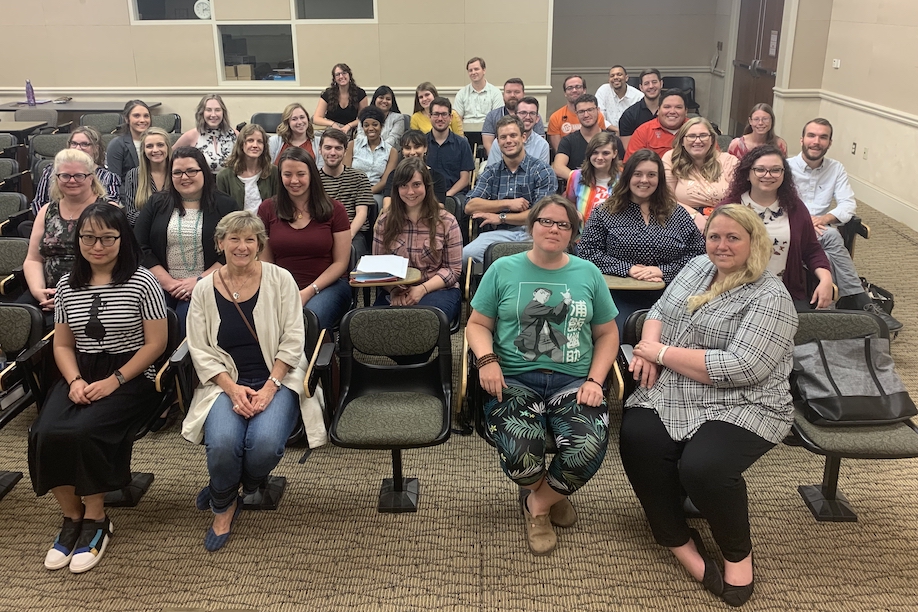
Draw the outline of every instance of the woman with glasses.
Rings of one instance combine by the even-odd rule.
[[[121,201],[129,221],[133,227],[139,213],[154,194],[163,191],[167,187],[169,180],[168,172],[172,149],[170,137],[165,130],[155,127],[150,127],[143,135],[141,139],[141,153],[139,166],[130,170],[126,176]]]
[[[334,66],[332,70],[332,81],[330,86],[322,92],[313,117],[314,123],[319,126],[336,128],[348,133],[356,128],[358,124],[357,116],[359,111],[368,106],[366,92],[356,84],[350,67],[346,64],[341,63]]]
[[[142,254],[122,210],[102,202],[88,205],[76,220],[73,246],[76,256],[72,269],[57,282],[55,313],[54,359],[62,377],[53,385],[29,433],[29,470],[34,491],[41,496],[51,491],[64,516],[61,529],[43,562],[48,570],[70,569],[73,574],[92,570],[106,551],[113,528],[104,508],[105,493],[126,487],[131,479],[131,454],[134,438],[161,398],[154,392],[155,363],[166,349],[168,332],[166,310],[161,292],[153,276],[139,264]]]
[[[612,133],[604,131],[592,137],[587,145],[582,167],[572,172],[568,180],[565,195],[576,206],[583,223],[586,224],[594,208],[601,205],[608,199],[612,189],[617,181],[619,173],[617,139]]]
[[[370,105],[379,109],[383,114],[383,119],[381,134],[381,139],[397,150],[401,147],[399,141],[405,130],[405,117],[399,109],[393,90],[388,85],[381,85],[374,93]],[[364,135],[363,125],[358,123],[357,138]]]
[[[80,150],[89,155],[95,164],[95,173],[106,192],[108,201],[120,202],[122,188],[122,182],[119,176],[105,168],[105,152],[99,132],[94,127],[82,126],[72,130],[68,140],[68,148]],[[51,201],[50,190],[53,174],[53,164],[45,167],[35,188],[35,195],[32,202],[33,213],[37,214],[40,208]]]
[[[192,291],[197,282],[220,267],[222,263],[215,246],[214,231],[221,218],[230,212],[241,208],[232,198],[217,190],[215,178],[209,170],[205,157],[199,149],[187,146],[174,148],[170,166],[171,180],[168,189],[155,194],[139,214],[133,231],[143,250],[142,264],[155,276],[165,294],[166,304],[178,314],[180,337],[185,337],[185,322]]]
[[[283,110],[281,123],[277,127],[277,132],[268,139],[268,152],[272,164],[277,164],[280,154],[291,147],[299,147],[304,149],[315,159],[318,146],[314,141],[315,137],[313,125],[305,108],[299,103],[291,103]]]
[[[742,136],[734,139],[729,144],[727,152],[739,159],[743,158],[748,152],[756,147],[767,144],[778,147],[783,155],[787,156],[787,145],[785,141],[774,133],[775,116],[771,106],[765,103],[760,103],[753,106],[748,119],[748,123]]]
[[[704,253],[704,240],[686,210],[675,203],[664,179],[663,162],[656,153],[648,149],[640,149],[631,156],[625,164],[620,178],[604,205],[594,210],[579,244],[579,255],[595,264],[604,274],[641,280],[670,283],[690,259]],[[612,290],[612,296],[618,309],[619,332],[630,314],[637,310],[651,307],[662,294],[663,290]]]
[[[76,255],[75,246],[75,234],[79,217],[89,205],[98,202],[107,202],[107,194],[96,173],[96,165],[90,157],[80,149],[71,148],[62,150],[55,156],[50,189],[50,203],[39,210],[32,227],[27,255],[23,265],[23,271],[29,292],[24,293],[20,301],[36,305],[46,312],[47,321],[50,325],[50,314],[54,308],[55,287],[62,276],[72,269]],[[117,202],[110,203],[119,207]]]
[[[209,169],[211,173],[215,174],[223,168],[226,160],[232,151],[238,133],[231,125],[227,109],[221,97],[217,94],[210,94],[205,96],[200,100],[195,113],[196,127],[185,132],[175,143],[174,148],[189,146],[195,147],[201,151],[207,163],[202,167]]]
[[[723,199],[739,160],[732,155],[718,151],[716,144],[716,135],[709,121],[701,117],[695,117],[686,121],[676,134],[674,141],[674,148],[662,156],[667,184],[677,203],[686,208],[699,229],[703,231],[707,214]]]
[[[599,468],[606,454],[608,430],[605,381],[618,349],[619,337],[614,321],[617,311],[600,271],[591,263],[567,254],[579,234],[580,218],[572,203],[561,195],[548,195],[531,206],[526,223],[534,244],[529,251],[499,258],[488,268],[472,301],[465,337],[474,355],[482,389],[491,396],[483,409],[491,438],[497,446],[501,468],[507,476],[522,488],[520,498],[529,548],[534,555],[550,555],[558,542],[552,525],[569,528],[578,518],[568,496],[586,484]],[[546,437],[553,436],[558,451],[547,466]]]
[[[428,82],[424,82],[417,87],[414,108],[414,112],[410,120],[410,129],[415,130],[419,130],[426,134],[432,130],[432,126],[430,112],[430,106],[434,99],[439,97],[438,91],[432,83]],[[456,111],[452,110],[450,121],[450,131],[460,136],[464,135],[462,120]]]
[[[106,166],[123,181],[129,170],[138,166],[140,155],[140,142],[142,135],[151,125],[151,115],[149,107],[142,100],[130,100],[126,104],[122,113],[122,124],[119,136],[110,142],[107,149]]]
[[[829,261],[818,241],[808,210],[797,194],[790,168],[781,150],[774,145],[763,145],[752,150],[741,159],[722,204],[741,204],[750,208],[761,218],[773,243],[768,269],[783,282],[799,311],[815,308],[822,309],[830,307],[834,290]],[[819,281],[811,294],[808,289],[810,273]]]
[[[216,180],[218,190],[231,196],[240,208],[255,213],[263,200],[276,196],[279,185],[278,169],[271,163],[267,147],[268,138],[263,128],[256,124],[248,124],[241,130],[234,146],[233,152],[227,160],[225,168],[218,173]]]

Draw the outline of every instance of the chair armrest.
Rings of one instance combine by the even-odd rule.
[[[23,176],[30,174],[30,170],[25,170],[19,172],[16,174],[5,177],[3,181],[0,181],[0,187],[4,186],[8,183],[17,183],[21,180]]]
[[[17,212],[11,215],[0,224],[0,235],[7,236],[18,237],[18,229],[22,222],[33,220],[34,216],[32,210],[29,208]]]
[[[613,364],[607,376],[607,387],[609,390],[609,399],[615,399],[620,402],[624,401],[624,395],[625,385],[622,371],[619,362],[616,360]]]
[[[23,284],[19,282],[22,274],[17,274],[15,270],[14,272],[0,280],[0,295],[9,296],[17,292],[19,288],[23,287]]]
[[[44,402],[45,397],[52,384],[61,376],[56,364],[53,354],[53,342],[54,330],[47,334],[35,345],[27,350],[17,357],[16,364],[20,371],[40,410]]]
[[[306,374],[304,378],[304,393],[309,399],[313,396],[318,380],[318,373],[316,368],[316,364],[322,349],[326,330],[322,329],[319,334],[315,347],[312,354],[309,359],[306,370]]]
[[[194,369],[186,339],[185,338],[170,357],[168,361],[169,367],[173,369],[177,382],[176,386],[177,394],[177,399],[182,410],[187,413],[189,407],[195,384],[194,379]]]
[[[23,381],[23,376],[22,368],[17,367],[17,363],[15,361],[8,364],[0,373],[0,392],[4,393],[10,391]]]

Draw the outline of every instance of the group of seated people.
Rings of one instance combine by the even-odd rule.
[[[872,310],[836,228],[855,211],[841,164],[825,157],[833,132],[828,120],[817,118],[804,125],[801,154],[788,161],[768,105],[754,107],[746,134],[721,153],[712,124],[702,117],[687,118],[681,92],[660,90],[659,72],[647,70],[644,97],[619,113],[607,95],[608,124],[580,76],[564,80],[568,103],[549,119],[549,146],[539,132],[538,102],[526,96],[520,79],[509,80],[503,94],[484,80],[485,61],[474,57],[467,66],[472,83],[454,105],[427,82],[421,85],[407,132],[391,88],[379,87],[369,105],[346,64],[337,64],[312,120],[301,104],[289,104],[274,136],[255,124],[233,129],[220,96],[204,96],[196,112],[197,125],[171,146],[168,134],[150,125],[149,108],[135,99],[125,107],[123,134],[110,145],[105,169],[98,132],[77,128],[44,177],[24,270],[29,290],[24,297],[54,318],[55,355],[61,374],[29,436],[29,465],[36,494],[54,493],[65,520],[44,562],[49,569],[90,570],[104,553],[113,530],[102,504],[104,493],[128,484],[132,441],[152,394],[153,363],[165,349],[166,307],[175,310],[200,380],[181,430],[187,440],[205,445],[210,482],[199,492],[195,506],[215,514],[203,544],[212,552],[226,545],[243,496],[257,491],[283,456],[286,438],[300,418],[312,448],[327,442],[319,403],[302,392],[305,364],[302,308],[313,310],[323,328],[332,329],[352,304],[348,270],[352,252],[402,255],[421,272],[420,283],[378,291],[375,305],[438,307],[454,322],[461,313],[459,282],[466,260],[481,261],[488,244],[531,240],[529,251],[499,259],[486,271],[470,305],[466,334],[483,388],[491,397],[483,410],[505,474],[520,486],[527,544],[536,555],[554,551],[557,527],[572,526],[578,517],[568,497],[596,475],[608,447],[607,379],[627,315],[650,308],[630,368],[640,387],[627,401],[620,438],[621,460],[658,543],[669,548],[695,579],[730,605],[741,605],[753,594],[752,551],[743,471],[786,436],[793,418],[788,382],[797,309],[830,307],[836,282],[844,306]],[[722,572],[682,514],[683,489],[706,517],[725,561]],[[470,187],[475,165],[460,122],[481,116],[491,160]],[[646,290],[609,290],[604,274],[647,282]],[[621,97],[624,68],[610,71],[609,95]],[[480,227],[475,239],[463,240],[464,216]],[[554,436],[558,454],[546,460],[545,435]],[[638,122],[646,109],[652,116],[625,135],[625,122]],[[381,203],[375,225],[368,222],[375,195]],[[450,196],[460,204],[454,216],[443,207]],[[541,146],[557,150],[552,166]],[[317,139],[311,123],[326,127]]]

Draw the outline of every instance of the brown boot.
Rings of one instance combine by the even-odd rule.
[[[549,515],[533,516],[530,514],[524,497],[521,504],[524,516],[526,533],[528,544],[532,554],[539,556],[550,554],[556,548],[557,542],[557,537],[552,527]]]
[[[549,517],[553,525],[560,527],[571,527],[578,521],[578,514],[567,496],[564,499],[554,504],[550,509]]]

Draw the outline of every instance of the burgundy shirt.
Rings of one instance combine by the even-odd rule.
[[[293,276],[300,290],[312,284],[333,262],[333,234],[346,231],[350,241],[350,226],[346,210],[342,204],[336,200],[332,200],[333,208],[332,216],[322,223],[314,219],[303,229],[293,229],[288,222],[281,220],[277,217],[274,198],[270,198],[260,205],[257,214],[265,225],[275,264],[288,270]]]

